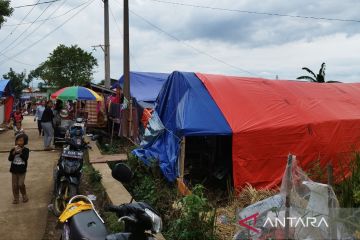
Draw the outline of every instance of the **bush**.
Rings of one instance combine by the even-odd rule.
[[[192,194],[184,197],[178,202],[179,214],[178,219],[174,220],[170,223],[170,228],[165,238],[171,239],[178,240],[207,240],[216,239],[214,234],[214,230],[215,212],[208,202],[208,200],[204,197],[203,192],[204,188],[200,185],[196,185],[192,191]]]
[[[348,177],[342,181],[342,182],[335,186],[335,190],[340,203],[340,206],[346,208],[356,208],[360,206],[360,153],[355,153],[355,157],[354,158],[350,164],[351,176]]]
[[[116,233],[124,231],[124,224],[120,222],[118,222],[118,218],[116,214],[112,212],[104,212],[103,215],[104,220],[106,224],[107,229],[109,232],[110,233]]]

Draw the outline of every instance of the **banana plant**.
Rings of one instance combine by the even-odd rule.
[[[331,81],[325,81],[325,74],[326,64],[324,63],[322,63],[321,67],[318,74],[315,74],[313,71],[306,67],[301,68],[311,74],[311,76],[308,76],[306,75],[298,77],[297,79],[307,80],[311,82],[322,83],[342,83],[338,81],[329,80]]]
[[[306,76],[306,75],[298,77],[297,79],[308,80],[311,82],[324,83],[325,83],[325,72],[326,64],[324,63],[322,63],[321,67],[318,74],[315,74],[313,71],[306,67],[301,68],[311,74],[311,76]]]

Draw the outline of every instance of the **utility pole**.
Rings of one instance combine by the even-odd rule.
[[[105,65],[105,88],[110,88],[110,51],[109,32],[109,4],[108,0],[103,0],[104,4],[104,45]]]
[[[128,0],[124,0],[124,35],[123,54],[124,60],[123,58],[124,86],[124,95],[126,99],[128,99],[129,103],[128,128],[129,126],[128,133],[128,137],[132,137],[132,101],[130,91],[130,66],[129,39],[129,5]]]

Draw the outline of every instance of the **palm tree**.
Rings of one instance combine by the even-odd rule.
[[[313,76],[301,76],[296,79],[303,79],[308,80],[312,82],[323,83],[325,83],[325,70],[326,66],[325,63],[322,63],[321,67],[318,74],[316,74],[311,70],[309,68],[303,67],[302,69],[306,71],[312,75]]]

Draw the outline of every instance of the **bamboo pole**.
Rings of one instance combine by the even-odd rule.
[[[179,167],[180,172],[180,176],[181,180],[183,180],[184,174],[184,170],[185,154],[185,147],[186,143],[185,141],[185,137],[182,137],[181,145],[180,156],[180,169]]]
[[[295,160],[295,156],[294,156],[290,154],[289,153],[288,158],[286,170],[286,187],[285,192],[286,190],[285,207],[285,234],[284,238],[287,239],[289,239],[289,225],[290,209],[290,205],[291,201],[290,196],[291,198],[292,182],[292,168],[293,160]]]

